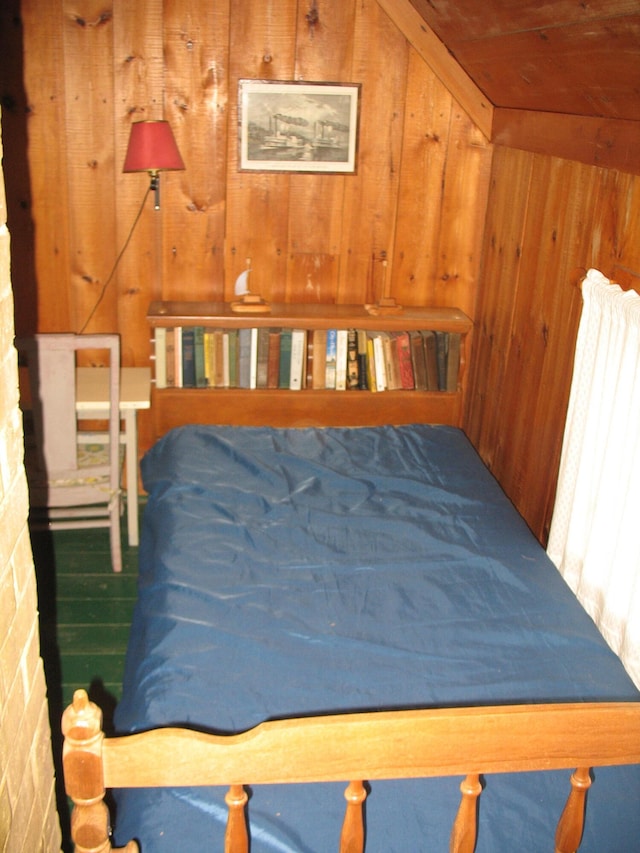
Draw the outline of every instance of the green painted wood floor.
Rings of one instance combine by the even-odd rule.
[[[111,569],[108,530],[94,529],[90,530],[43,532],[33,533],[32,540],[38,587],[42,655],[45,663],[48,691],[64,706],[71,701],[74,690],[81,687],[114,703],[119,699],[130,623],[136,596],[138,548],[127,548],[125,534],[123,552],[123,572],[116,575]]]
[[[69,805],[62,786],[60,721],[63,709],[70,703],[75,690],[81,687],[87,690],[91,699],[103,709],[104,731],[111,734],[113,713],[120,696],[129,628],[136,596],[138,549],[126,547],[126,531],[123,535],[123,572],[115,575],[111,568],[108,529],[33,532],[32,543],[37,581],[40,618],[41,653],[44,663],[57,783],[57,799],[63,834],[63,851],[70,851],[69,828]]]

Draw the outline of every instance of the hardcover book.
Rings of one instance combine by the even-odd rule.
[[[413,331],[409,334],[412,369],[413,367],[414,386],[416,390],[427,390],[428,386],[427,381],[427,372],[424,345],[422,334],[420,331]]]
[[[454,333],[450,332],[448,340],[447,365],[447,373],[446,390],[452,392],[457,391],[459,370],[460,366],[460,357],[461,337],[459,333]]]
[[[345,329],[339,329],[337,332],[336,347],[336,380],[335,384],[336,390],[346,390],[347,384],[347,360],[348,338],[348,331]]]
[[[373,342],[373,354],[375,362],[375,377],[376,391],[381,392],[387,390],[387,382],[385,361],[381,333],[374,333],[372,338]]]
[[[432,391],[438,391],[439,389],[435,333],[429,329],[422,332],[423,344],[425,355],[425,359],[427,382],[427,390]]]
[[[194,327],[184,327],[182,330],[182,387],[188,388],[196,386],[195,360]]]
[[[358,374],[358,388],[361,390],[367,390],[369,387],[368,350],[368,341],[366,332],[363,330],[357,330]]]
[[[261,327],[257,329],[257,349],[256,388],[266,388],[268,383],[269,340],[269,329],[265,327]]]
[[[284,327],[281,331],[280,342],[279,387],[282,389],[288,389],[290,385],[291,363],[292,330]]]
[[[155,384],[158,389],[167,388],[167,329],[164,327],[156,327],[154,335],[155,376]]]
[[[356,329],[348,329],[347,357],[347,385],[348,389],[353,390],[357,389],[359,385],[358,351],[357,334]]]
[[[308,346],[308,357],[309,361],[308,368],[312,389],[324,389],[326,386],[326,365],[327,333],[327,329],[314,329],[309,337]]]
[[[229,373],[229,387],[234,388],[238,386],[238,334],[237,330],[231,330],[227,333],[228,339],[228,343],[227,347],[228,351]]]
[[[174,363],[175,367],[174,371],[175,375],[175,387],[183,387],[183,370],[182,363],[183,359],[182,350],[182,327],[178,326],[174,328]]]
[[[250,388],[251,361],[251,328],[240,328],[238,332],[238,386],[241,388]]]
[[[280,329],[269,329],[268,338],[267,378],[267,387],[271,389],[277,388],[279,384],[280,341]]]
[[[204,328],[201,326],[193,326],[194,364],[194,383],[196,387],[205,387],[206,383],[205,372],[204,341]]]
[[[391,334],[385,331],[379,333],[381,339],[385,365],[386,385],[386,390],[399,390],[401,387],[399,370],[399,366],[395,341]]]
[[[225,364],[224,341],[222,329],[216,329],[214,335],[213,342],[214,340],[215,362],[214,383],[217,388],[225,387]]]
[[[250,347],[249,366],[250,370],[249,379],[249,388],[253,390],[257,387],[258,346],[258,328],[252,327],[250,330]]]
[[[306,370],[306,330],[300,329],[293,329],[292,334],[291,359],[290,374],[290,382],[289,386],[291,390],[301,390]]]
[[[410,338],[409,333],[403,331],[396,334],[395,341],[399,367],[400,381],[402,389],[407,390],[413,389],[415,384]]]
[[[175,332],[174,328],[166,328],[166,377],[167,387],[174,387],[176,383],[175,378],[176,357],[175,356]]]
[[[329,329],[326,333],[326,352],[325,375],[325,387],[328,389],[335,389],[336,385],[336,369],[337,347],[337,329]]]
[[[205,329],[203,337],[204,363],[205,381],[207,386],[214,387],[215,363],[215,348],[214,341],[215,329]]]
[[[449,336],[447,332],[441,331],[435,331],[436,349],[436,359],[438,379],[438,390],[443,391],[447,390],[447,357]]]

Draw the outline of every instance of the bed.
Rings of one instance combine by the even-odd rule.
[[[75,803],[73,830],[77,851],[109,849],[104,788],[114,788],[114,845],[136,839],[142,853],[213,850],[290,851],[420,851],[445,849],[494,853],[510,850],[634,851],[640,844],[640,694],[465,436],[457,427],[418,425],[347,428],[182,427],[168,433],[143,457],[142,476],[148,495],[142,526],[138,599],[130,635],[122,699],[115,712],[116,738],[102,734],[98,710],[80,690],[63,719],[66,786]]]

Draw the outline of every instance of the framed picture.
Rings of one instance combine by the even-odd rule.
[[[326,173],[355,173],[356,167],[360,84],[299,83],[295,82],[239,80],[239,139],[240,147],[239,170]]]

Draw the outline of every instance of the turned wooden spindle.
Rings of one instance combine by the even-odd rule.
[[[478,798],[482,791],[482,787],[478,774],[471,774],[466,776],[460,785],[460,790],[462,795],[459,807],[450,838],[450,853],[474,853],[477,837],[477,806]]]
[[[228,816],[225,837],[225,853],[248,853],[249,845],[245,809],[248,798],[247,792],[242,785],[234,784],[229,789],[225,797],[225,801],[228,807]]]
[[[105,853],[109,851],[125,853],[139,853],[138,845],[132,841],[123,848],[112,848],[109,838],[110,832],[109,812],[104,800],[105,789],[103,781],[102,746],[104,735],[102,728],[102,714],[99,708],[90,701],[85,690],[76,690],[72,704],[65,709],[62,718],[62,732],[64,736],[63,755],[63,766],[66,792],[74,804],[71,819],[71,831],[76,853]]]
[[[351,781],[346,789],[344,794],[347,804],[341,833],[339,853],[364,853],[364,832],[363,803],[366,798],[367,793],[362,781]]]
[[[557,826],[555,841],[556,853],[576,853],[581,843],[584,825],[587,789],[591,786],[591,779],[590,768],[582,767],[575,770],[571,777],[571,789],[564,809]]]

